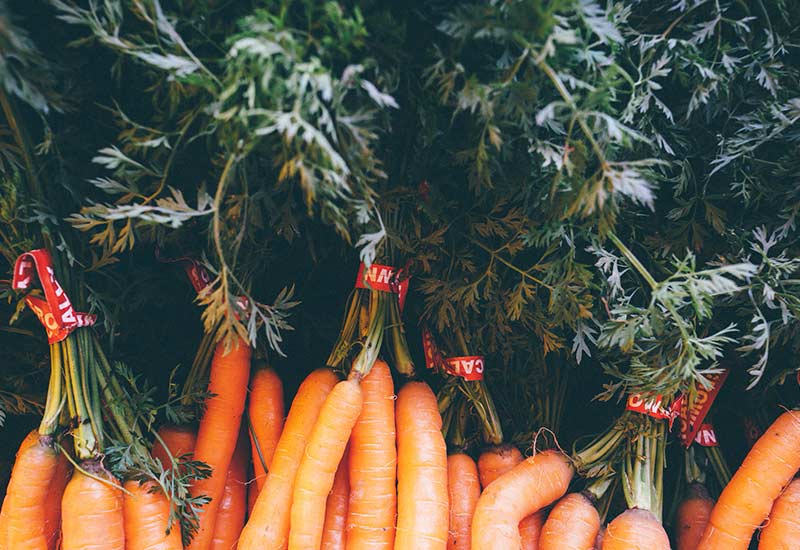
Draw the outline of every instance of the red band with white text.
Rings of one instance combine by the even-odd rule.
[[[485,364],[483,356],[466,356],[444,357],[437,345],[430,330],[425,325],[422,329],[423,346],[425,357],[425,361],[427,369],[434,369],[439,368],[451,375],[461,377],[469,381],[478,381],[483,379],[484,367]]]
[[[75,311],[67,295],[56,279],[51,254],[45,249],[38,249],[21,254],[15,262],[12,284],[12,288],[22,290],[31,289],[37,278],[45,296],[44,300],[35,296],[26,296],[26,303],[35,313],[46,330],[49,343],[54,343],[64,340],[75,328],[94,325],[97,316]]]
[[[715,431],[711,423],[705,422],[700,425],[694,437],[694,442],[704,447],[715,447],[719,445]]]
[[[695,440],[695,436],[702,426],[712,404],[719,392],[728,375],[729,371],[727,369],[720,372],[707,375],[706,377],[712,385],[707,389],[699,387],[694,399],[690,404],[688,397],[684,396],[680,417],[681,419],[679,436],[683,444],[687,447]]]
[[[409,278],[404,276],[405,270],[390,266],[373,263],[368,270],[362,261],[359,267],[355,288],[359,288],[397,294],[399,305],[401,310],[403,309],[409,285]]]
[[[657,419],[665,419],[669,420],[669,426],[671,427],[675,419],[678,417],[681,406],[682,399],[680,397],[676,400],[667,408],[663,403],[663,396],[659,395],[651,397],[645,397],[641,394],[629,394],[626,404],[626,410],[632,411],[650,416]]]

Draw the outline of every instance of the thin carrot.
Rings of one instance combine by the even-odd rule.
[[[285,415],[283,389],[282,383],[276,372],[270,368],[258,368],[253,373],[250,383],[250,392],[248,410],[250,425],[250,435],[252,451],[252,459],[257,489],[261,490],[266,480],[266,474],[271,464],[273,455],[283,429]]]
[[[523,456],[517,447],[507,444],[492,447],[483,452],[479,457],[478,462],[478,468],[481,484],[484,489],[493,481],[511,469],[524,460]]]
[[[239,550],[280,550],[287,547],[293,489],[297,470],[309,436],[319,415],[320,410],[328,395],[339,379],[328,367],[312,372],[301,385],[293,402],[277,447],[273,456],[272,466],[268,474],[264,487],[259,495],[252,513],[246,524],[239,541]]]
[[[194,481],[191,493],[196,496],[205,495],[211,499],[204,507],[200,515],[198,531],[187,548],[191,550],[208,550],[211,545],[217,513],[224,490],[229,466],[235,449],[245,404],[250,368],[250,348],[248,343],[239,338],[228,350],[222,341],[218,344],[212,360],[208,388],[210,395],[205,404],[205,411],[199,427],[194,455],[194,459],[205,463],[213,469],[210,477]]]
[[[72,465],[63,453],[58,453],[57,463],[55,472],[49,488],[45,504],[45,525],[46,535],[48,542],[48,550],[56,550],[59,544],[61,529],[61,501],[66,487],[72,475]]]
[[[795,479],[789,484],[781,495],[774,503],[767,523],[761,532],[758,550],[790,550],[800,548],[800,479]]]
[[[151,451],[153,458],[159,460],[164,468],[169,468],[171,463],[170,459],[170,455],[176,460],[185,455],[193,453],[196,445],[197,435],[196,431],[192,428],[188,426],[179,426],[168,424],[161,427],[158,431],[158,435]]]
[[[544,550],[587,550],[594,546],[601,523],[599,513],[590,499],[582,493],[572,493],[560,499],[551,511],[543,527],[539,541],[539,549]]]
[[[477,466],[474,460],[468,455],[461,453],[448,455],[448,483],[450,511],[448,545],[448,550],[463,549],[469,550],[471,546],[471,527],[474,511],[481,493]]]
[[[81,465],[82,469],[90,473],[93,477],[76,470],[66,488],[62,500],[62,550],[125,550],[125,532],[123,514],[123,493],[116,479],[96,461],[86,461]]]
[[[348,549],[391,549],[394,543],[397,496],[396,482],[397,478],[397,462],[394,389],[391,373],[385,361],[377,360],[361,383],[364,399],[361,414],[351,436],[349,465],[350,497],[347,516],[346,531]]]
[[[395,550],[445,549],[447,545],[449,513],[446,446],[441,432],[442,422],[435,395],[427,384],[420,382],[409,382],[399,391],[396,406],[398,461],[398,513],[395,543]]]
[[[326,512],[321,545],[321,550],[346,550],[346,526],[350,494],[349,471],[349,454],[346,450],[334,476],[334,483],[326,503]]]
[[[212,539],[211,550],[231,550],[235,549],[245,521],[247,501],[247,468],[250,457],[249,440],[244,428],[241,433],[230,465],[222,498],[220,504],[214,534]]]
[[[126,491],[123,498],[123,510],[125,533],[125,550],[182,550],[180,525],[176,522],[170,525],[170,503],[166,496],[158,485],[153,482],[140,483],[131,479],[123,484]]]
[[[714,503],[703,485],[695,482],[690,485],[686,497],[682,500],[677,509],[675,519],[675,532],[676,550],[695,550],[698,545],[707,525]]]
[[[520,521],[519,526],[521,545],[521,550],[538,550],[540,546],[541,533],[548,515],[545,510],[541,510],[533,514],[527,516]]]
[[[53,445],[52,436],[40,436],[37,432],[35,441],[27,438],[16,458],[8,488],[3,510],[5,517],[7,546],[9,550],[16,549],[47,550],[49,541],[46,522],[48,516],[46,503],[50,487],[58,468],[58,454]]]
[[[521,546],[519,523],[523,518],[538,511],[558,499],[566,492],[574,472],[572,465],[564,455],[554,450],[547,450],[533,455],[493,482],[486,488],[480,498],[474,515],[472,529],[473,549],[478,550],[501,548],[515,549]]]
[[[670,545],[668,537],[661,524],[652,512],[647,510],[634,508],[627,510],[618,516],[608,525],[603,538],[602,550],[670,550]]]
[[[333,486],[336,469],[341,461],[353,428],[358,420],[363,404],[363,395],[358,378],[352,378],[338,383],[329,394],[320,411],[318,419],[309,437],[305,452],[298,467],[293,494],[288,550],[318,549],[321,543],[327,497]]]
[[[781,415],[765,432],[754,445],[738,470],[724,489],[712,511],[708,524],[698,547],[699,550],[746,550],[755,529],[766,519],[775,500],[800,468],[800,414],[794,410]]]

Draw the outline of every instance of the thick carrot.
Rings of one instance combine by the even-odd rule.
[[[247,496],[247,517],[250,517],[252,515],[258,496],[259,492],[257,484],[253,478],[254,474],[253,474],[252,465],[248,473]]]
[[[49,550],[56,550],[59,545],[61,529],[61,502],[66,486],[72,475],[72,465],[63,453],[58,453],[57,463],[55,473],[49,487],[45,505],[45,527]]]
[[[410,550],[445,549],[447,545],[449,513],[446,446],[441,432],[442,422],[436,398],[428,385],[420,382],[409,382],[399,391],[396,406],[398,461],[398,513],[395,543],[395,550]]]
[[[378,360],[361,383],[364,400],[361,414],[351,434],[349,468],[350,493],[346,527],[347,548],[352,550],[369,549],[391,549],[394,543],[397,494],[396,484],[397,474],[397,462],[394,389],[391,373],[385,361]]]
[[[247,501],[247,468],[250,457],[249,440],[248,436],[243,429],[230,465],[222,498],[220,504],[214,534],[212,539],[211,550],[231,550],[235,549],[245,521]]]
[[[658,520],[650,511],[642,509],[628,509],[617,517],[608,525],[603,538],[602,550],[670,550],[670,545],[668,537],[661,524]]]
[[[676,550],[695,550],[698,545],[707,525],[714,503],[704,486],[698,483],[692,483],[689,487],[688,493],[678,506],[675,518],[675,534]]]
[[[206,400],[205,411],[199,427],[194,454],[194,459],[205,463],[212,468],[211,476],[205,479],[197,480],[192,484],[192,494],[196,496],[204,495],[212,499],[204,506],[200,516],[199,529],[189,545],[187,550],[209,550],[214,532],[214,525],[224,490],[231,459],[235,449],[245,405],[250,368],[250,348],[248,343],[239,339],[227,351],[223,341],[218,344],[212,359],[208,389],[211,396]]]
[[[800,479],[796,479],[789,484],[781,495],[775,502],[770,513],[768,522],[761,532],[758,550],[795,550],[800,548]]]
[[[600,516],[591,500],[582,493],[572,493],[559,500],[550,513],[543,527],[539,542],[539,549],[544,550],[585,550],[593,548],[601,523]]]
[[[349,454],[346,450],[335,474],[333,486],[327,500],[321,547],[322,550],[346,550],[346,526],[350,492],[349,473]]]
[[[90,473],[94,478],[76,470],[66,488],[62,500],[62,550],[125,550],[125,531],[123,515],[123,493],[116,479],[96,461],[87,461],[82,464],[82,469]]]
[[[336,374],[327,367],[312,372],[301,385],[293,402],[277,447],[273,456],[272,467],[268,473],[264,487],[259,495],[252,513],[243,531],[239,541],[239,550],[280,550],[287,547],[293,489],[297,470],[309,436],[319,415],[320,410],[328,395],[338,380]]]
[[[8,528],[7,523],[8,509],[5,503],[10,499],[4,498],[2,505],[0,508],[0,550],[8,550]],[[16,456],[17,457],[26,449],[39,441],[39,434],[37,430],[33,430],[28,433],[21,443],[17,451]],[[14,465],[12,468],[10,479],[14,479],[14,468],[16,468],[16,459]],[[8,492],[6,492],[6,497],[8,496]]]
[[[254,371],[250,384],[250,392],[248,408],[253,467],[258,491],[262,488],[266,480],[266,474],[271,464],[273,455],[283,428],[285,412],[282,382],[275,371],[270,368],[260,368]]]
[[[471,546],[471,527],[474,511],[481,493],[477,466],[474,460],[468,455],[461,453],[448,455],[448,483],[450,514],[449,519],[448,550],[463,549],[469,550]]]
[[[520,520],[519,526],[521,545],[521,550],[539,550],[541,535],[547,516],[546,510],[541,510]]]
[[[35,439],[26,438],[16,458],[8,488],[3,511],[5,516],[7,549],[16,549],[47,550],[49,546],[47,522],[48,514],[46,503],[50,487],[58,469],[58,454],[53,445],[52,436],[41,436],[37,433]]]
[[[765,432],[754,445],[737,471],[719,497],[713,509],[706,529],[698,547],[699,550],[746,550],[755,529],[766,519],[775,500],[800,468],[800,412],[790,411],[781,415]]]
[[[193,453],[196,445],[197,435],[196,431],[192,428],[188,426],[179,426],[168,424],[161,427],[158,431],[159,438],[156,439],[151,452],[153,458],[159,460],[164,468],[169,468],[171,464],[170,455],[176,460],[185,455]]]
[[[472,532],[473,550],[480,550],[497,548],[518,549],[521,545],[519,523],[523,518],[540,510],[565,494],[574,472],[570,462],[562,453],[552,450],[547,450],[533,455],[493,482],[485,489],[479,500],[473,520]]]
[[[478,462],[478,469],[482,488],[484,489],[493,481],[511,469],[524,460],[524,458],[518,448],[509,444],[506,444],[498,446],[492,447],[483,452],[479,457]]]
[[[518,448],[509,444],[505,444],[489,448],[480,455],[478,462],[478,468],[482,487],[485,488],[493,481],[510,470],[525,459]],[[539,537],[545,518],[545,513],[535,513],[522,519],[519,524],[521,542],[523,550],[534,550],[538,547]]]
[[[182,550],[180,525],[175,521],[171,526],[169,521],[170,509],[170,503],[166,496],[158,485],[151,481],[142,484],[137,481],[130,480],[124,483],[125,492],[123,499],[123,510],[125,533],[125,550]]]
[[[320,548],[325,517],[325,510],[327,498],[333,486],[336,470],[341,461],[351,434],[361,412],[363,403],[363,394],[358,379],[353,378],[338,383],[329,394],[320,411],[318,419],[309,437],[306,448],[298,469],[292,499],[289,541],[288,550],[303,550]]]

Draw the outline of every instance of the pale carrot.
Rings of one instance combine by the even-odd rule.
[[[481,492],[477,466],[475,462],[469,455],[462,453],[448,455],[448,485],[450,510],[448,540],[448,550],[471,549],[471,528],[473,515]]]
[[[542,530],[538,547],[542,550],[587,550],[594,546],[601,523],[599,513],[590,499],[582,493],[572,493],[560,499],[550,512]]]
[[[602,543],[602,550],[670,550],[670,545],[668,537],[660,522],[650,511],[636,508],[627,510],[618,516],[607,526]]]
[[[794,479],[786,488],[774,503],[767,523],[761,532],[758,550],[795,550],[800,548],[800,479]]]

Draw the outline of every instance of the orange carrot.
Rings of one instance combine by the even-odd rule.
[[[704,486],[698,483],[692,483],[686,496],[678,506],[675,518],[675,532],[676,550],[696,550],[708,522],[714,503]]]
[[[781,415],[765,432],[754,445],[739,468],[723,491],[713,509],[706,529],[698,547],[699,550],[746,550],[755,529],[766,519],[775,500],[800,468],[800,414],[794,410]]]
[[[158,485],[151,481],[142,484],[137,481],[129,480],[124,485],[126,492],[123,498],[123,510],[125,533],[125,550],[182,550],[180,525],[176,522],[170,525],[170,503],[166,496]]]
[[[59,545],[61,529],[61,502],[65,488],[72,475],[72,465],[63,453],[58,453],[57,463],[55,473],[49,487],[45,505],[45,525],[46,535],[48,542],[48,550],[56,550]]]
[[[428,385],[421,382],[409,382],[399,391],[396,406],[398,461],[398,512],[395,545],[395,550],[412,550],[445,549],[447,545],[449,513],[446,446],[441,432],[442,422],[436,398]]]
[[[283,428],[285,412],[282,382],[275,371],[270,368],[260,368],[254,371],[250,384],[250,393],[248,409],[253,466],[258,491],[262,488],[266,479],[266,474],[271,464],[273,455]]]
[[[90,473],[94,478],[76,470],[66,488],[62,500],[62,550],[125,550],[125,531],[123,515],[123,493],[116,479],[96,461],[87,461],[82,464],[82,469]]]
[[[47,550],[49,545],[49,531],[46,524],[48,516],[46,503],[50,487],[58,469],[58,452],[53,448],[52,436],[40,436],[36,433],[35,439],[27,438],[23,443],[15,461],[4,504],[4,509],[7,549],[16,549]]]
[[[462,453],[448,455],[448,486],[450,511],[448,545],[448,550],[461,549],[469,550],[471,546],[471,527],[474,511],[480,496],[480,485],[476,462],[469,456]]]
[[[667,535],[658,519],[648,510],[634,508],[627,510],[618,516],[608,525],[603,538],[602,550],[670,550],[670,543]]]
[[[541,534],[547,517],[546,510],[541,510],[522,519],[519,524],[520,537],[521,541],[521,550],[538,550],[540,547]]]
[[[481,454],[478,461],[478,468],[481,480],[481,485],[485,488],[493,481],[510,470],[525,459],[518,448],[509,444],[506,444],[489,448]],[[534,550],[538,547],[539,537],[545,518],[544,513],[536,513],[521,519],[519,526],[522,546],[523,550]]]
[[[518,448],[508,444],[492,447],[485,451],[479,456],[478,463],[478,468],[481,484],[484,489],[493,481],[523,461],[523,457]]]
[[[251,466],[248,474],[247,495],[247,517],[250,517],[252,515],[258,496],[259,492],[257,484],[253,478],[254,474]]]
[[[239,541],[239,550],[279,550],[287,548],[291,505],[296,473],[305,450],[308,437],[315,424],[322,406],[338,379],[335,373],[326,367],[312,372],[301,385],[293,402],[277,447],[273,456],[272,467],[268,473],[264,487],[259,495],[252,513],[243,531]]]
[[[185,455],[193,453],[196,445],[197,435],[195,430],[188,426],[178,426],[169,424],[161,427],[158,431],[159,439],[157,437],[152,449],[151,454],[155,459],[159,460],[164,468],[169,468],[171,464],[170,455],[176,460]]]
[[[544,524],[539,542],[540,550],[585,550],[593,547],[601,524],[600,517],[595,506],[588,497],[580,493],[572,493],[562,498],[553,508]]]
[[[351,433],[361,412],[363,404],[363,394],[358,379],[353,378],[338,383],[329,394],[320,411],[318,419],[311,433],[297,472],[293,494],[288,550],[318,549],[321,543],[327,498],[333,486],[336,469],[341,461]]]
[[[558,499],[566,492],[574,472],[572,465],[564,455],[554,450],[547,450],[533,455],[494,481],[485,489],[478,502],[473,521],[472,532],[473,549],[478,550],[497,548],[519,549],[521,543],[519,522],[525,517],[538,511]]]
[[[346,526],[350,493],[349,474],[349,454],[346,450],[335,474],[333,486],[326,502],[326,512],[321,546],[321,550],[346,550]]]
[[[800,548],[800,479],[795,479],[789,484],[781,495],[775,502],[770,513],[768,522],[761,532],[758,550],[790,550]]]
[[[222,498],[220,504],[214,534],[212,539],[211,550],[234,550],[244,525],[246,512],[247,466],[250,458],[249,439],[246,433],[242,430],[230,465]]]
[[[394,387],[390,370],[384,361],[378,360],[361,383],[364,399],[361,414],[351,436],[349,467],[350,498],[347,515],[346,532],[348,549],[389,549],[393,546],[395,526],[397,494],[396,484],[397,458],[395,426]]]
[[[205,463],[212,468],[211,476],[205,479],[197,480],[192,484],[192,494],[196,496],[204,495],[212,499],[204,506],[200,515],[199,528],[188,547],[188,550],[209,550],[214,532],[214,526],[218,510],[224,490],[228,471],[235,448],[245,405],[250,368],[250,348],[248,343],[239,338],[227,351],[223,341],[217,345],[211,365],[208,390],[211,395],[205,403],[205,411],[199,427],[194,455],[194,459]]]
[[[8,509],[5,503],[10,499],[4,498],[2,505],[0,508],[0,550],[8,550],[8,532],[7,523]],[[19,457],[22,452],[29,447],[39,441],[39,434],[37,430],[33,430],[28,433],[21,443],[17,451],[16,456]],[[11,473],[10,479],[15,478],[14,470],[16,467],[16,460]],[[6,492],[6,497],[8,496],[8,492]]]

